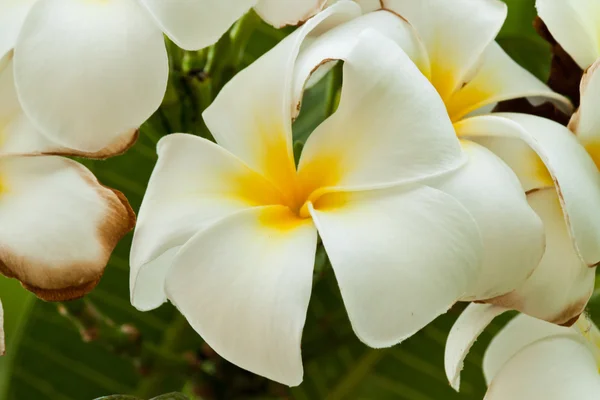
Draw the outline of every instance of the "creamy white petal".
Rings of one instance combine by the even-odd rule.
[[[258,0],[167,0],[138,0],[150,13],[167,36],[180,47],[187,50],[198,50],[213,44],[231,27],[233,23],[237,20],[256,4]]]
[[[76,162],[60,157],[5,157],[0,158],[0,240],[2,247],[0,254],[0,269],[5,275],[19,279],[27,288],[45,300],[62,301],[80,297],[95,287],[102,275],[112,251],[123,235],[133,228],[135,217],[127,201],[122,194],[100,185],[91,172]]]
[[[418,181],[457,169],[466,161],[444,106],[436,91],[397,44],[373,30],[366,30],[360,34],[354,47],[345,60],[344,69],[344,82],[339,106],[336,112],[316,129],[307,140],[300,159],[298,171],[306,186],[304,190],[309,194],[312,190],[325,187],[348,188],[380,187]]]
[[[482,270],[478,278],[468,290],[462,300],[484,300],[510,292],[521,286],[534,270],[542,258],[545,246],[544,227],[541,220],[529,206],[524,192],[516,176],[505,163],[487,149],[472,142],[462,141],[463,148],[469,159],[467,165],[449,176],[442,177],[434,186],[456,198],[470,213],[477,221],[484,245],[484,254]]]
[[[123,153],[134,144],[138,136],[138,130],[130,130],[115,138],[114,142],[96,152],[83,152],[67,148],[51,140],[40,132],[27,117],[20,106],[14,84],[13,64],[11,60],[4,69],[0,69],[0,155],[32,155],[47,154],[77,156],[103,159]]]
[[[573,323],[578,316],[582,313],[594,289],[595,277],[595,268],[589,268],[578,255],[570,238],[557,194],[553,188],[536,191],[528,195],[530,205],[543,220],[546,234],[546,250],[542,261],[525,283],[515,291],[499,298],[491,300],[493,303],[517,310],[534,317],[558,324]]]
[[[180,250],[167,277],[166,288],[169,298],[186,317],[192,326],[214,350],[227,360],[250,371],[287,385],[295,386],[301,383],[303,374],[300,344],[310,296],[317,238],[317,233],[310,219],[299,219],[286,208],[280,205],[244,211],[226,218],[196,235]]]
[[[37,0],[3,0],[0,4],[0,66],[4,57],[13,49],[21,29],[23,23],[31,7]]]
[[[206,124],[219,144],[240,158],[252,168],[264,175],[280,187],[288,186],[296,172],[292,148],[291,124],[292,120],[291,108],[293,93],[294,64],[303,41],[314,29],[327,28],[328,19],[339,23],[352,19],[361,14],[358,4],[344,1],[335,4],[313,18],[244,70],[237,74],[221,91],[213,103],[203,114]]]
[[[465,119],[454,125],[460,136],[473,138],[486,137],[517,138],[523,140],[537,153],[555,184],[570,232],[579,254],[588,266],[595,266],[600,260],[600,213],[596,212],[600,199],[600,175],[593,161],[571,132],[563,126],[550,120],[525,114],[501,113],[492,116],[482,116]],[[525,170],[520,169],[520,165],[510,165],[518,175],[529,173],[531,169]],[[536,164],[536,159],[530,159],[530,163]]]
[[[460,374],[464,365],[464,361],[470,350],[479,336],[492,321],[495,317],[507,311],[505,308],[487,304],[480,304],[472,303],[462,313],[452,327],[449,333],[446,344],[444,359],[446,376],[454,390],[459,391],[460,385]]]
[[[131,266],[130,284],[132,304],[138,309],[145,310],[156,308],[166,300],[161,283],[177,251],[169,251],[186,243],[194,234],[223,217],[254,206],[281,202],[279,192],[261,176],[249,168],[241,161],[214,143],[192,135],[172,134],[162,139],[158,145],[159,159],[148,184],[148,188],[141,207],[130,256]]]
[[[536,0],[536,6],[540,17],[544,22],[555,39],[574,59],[582,69],[586,69],[600,57],[600,4],[595,0]]]
[[[129,132],[140,126],[160,105],[166,88],[168,76],[168,59],[161,31],[137,2],[129,0],[110,1],[44,0],[34,5],[24,23],[15,47],[14,63],[16,88],[24,111],[35,127],[53,141],[63,146],[85,152],[96,152],[108,146],[125,132]]]
[[[485,353],[483,361],[483,368],[486,381],[489,385],[497,374],[507,362],[515,355],[531,344],[542,339],[558,336],[571,336],[576,338],[580,336],[574,329],[559,326],[522,314],[511,320],[493,339],[490,343]]]
[[[288,25],[297,25],[305,21],[319,12],[326,6],[328,0],[259,0],[254,9],[263,20],[274,26],[279,28]]]
[[[600,59],[585,72],[582,78],[580,87],[581,99],[580,107],[570,120],[569,127],[577,136],[593,159],[596,165],[600,165],[600,115],[597,113],[600,106],[600,73],[598,72],[600,68]]]
[[[439,190],[424,186],[414,186],[403,190],[392,189],[358,192],[345,192],[325,194],[310,209],[334,270],[351,323],[356,334],[367,345],[377,348],[392,346],[411,336],[449,308],[466,293],[480,272],[483,249],[477,225],[466,209],[455,199]]]
[[[558,336],[535,342],[514,355],[495,376],[488,389],[485,400],[530,400],[534,399],[553,400],[575,399],[580,400],[596,400],[600,391],[600,376],[596,362],[592,354],[582,339],[572,337]]]
[[[443,0],[381,0],[384,8],[394,11],[409,21],[415,28],[427,48],[431,65],[431,71],[430,80],[438,90],[441,96],[445,99],[467,82],[477,65],[485,49],[494,39],[502,26],[507,14],[507,5],[498,0],[455,0],[451,1]]]
[[[474,76],[466,85],[455,92],[446,102],[451,119],[457,121],[484,106],[497,103],[506,100],[520,98],[532,98],[542,100],[551,100],[566,113],[573,111],[570,101],[565,97],[554,92],[545,84],[510,58],[496,42],[493,42],[485,49],[481,63]]]
[[[333,64],[332,60],[345,60],[356,44],[357,36],[367,29],[372,29],[397,43],[425,75],[429,74],[429,63],[426,50],[411,25],[395,14],[385,10],[366,14],[338,26],[315,38],[308,38],[298,57],[295,68],[295,75],[293,112],[295,116],[299,111],[304,87],[313,84],[327,72]],[[306,83],[307,77],[311,77],[310,83]]]

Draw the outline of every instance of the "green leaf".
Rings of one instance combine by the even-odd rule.
[[[189,400],[186,396],[180,393],[168,393],[170,394],[165,394],[154,398],[150,400]]]

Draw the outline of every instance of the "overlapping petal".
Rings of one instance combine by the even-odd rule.
[[[0,210],[0,242],[2,246],[0,253],[0,269],[5,275],[19,279],[24,286],[45,300],[66,300],[79,297],[91,290],[98,283],[114,247],[124,234],[132,229],[135,217],[127,201],[122,194],[100,185],[92,174],[78,163],[61,157],[5,157],[0,158],[0,199],[2,203]]]
[[[229,29],[232,24],[257,3],[257,0],[231,0],[225,2],[221,0],[138,0],[149,11],[161,28],[177,45],[186,50],[197,50],[208,46],[214,43]]]
[[[323,9],[326,5],[328,0],[259,0],[254,9],[260,15],[262,19],[275,27],[281,28],[287,25],[297,25],[309,19]]]
[[[581,99],[580,106],[576,113],[572,116],[569,127],[577,136],[579,140],[584,146],[596,164],[600,166],[600,117],[598,114],[598,108],[600,105],[600,73],[598,72],[600,65],[600,60],[598,60],[583,75],[580,87]]]
[[[9,52],[13,49],[22,25],[31,7],[37,0],[4,0],[0,5],[0,69],[2,69],[2,65]]]
[[[466,293],[479,271],[483,254],[477,225],[469,213],[456,199],[440,190],[424,186],[410,186],[404,189],[389,189],[377,191],[330,193],[323,196],[310,210],[331,262],[354,330],[359,338],[370,346],[379,348],[393,345],[412,335],[447,310]]]
[[[300,384],[303,375],[300,344],[310,296],[317,238],[317,233],[310,219],[300,219],[284,206],[272,206],[243,211],[226,218],[195,235],[179,252],[167,277],[166,288],[169,297],[198,333],[224,358],[244,368],[279,382],[292,386]]]
[[[461,300],[485,300],[509,292],[523,284],[536,267],[541,259],[545,249],[544,228],[540,219],[528,205],[525,194],[514,172],[495,155],[488,150],[472,142],[463,141],[462,146],[469,159],[465,167],[458,170],[448,177],[443,177],[431,185],[449,194],[461,202],[477,222],[484,248],[481,273],[469,288]]]
[[[587,266],[581,259],[574,248],[569,235],[557,194],[553,188],[534,191],[528,197],[530,205],[543,220],[546,234],[546,250],[542,260],[533,273],[520,288],[504,296],[490,301],[493,303],[517,310],[540,319],[558,324],[569,324],[574,323],[584,309],[594,289],[595,277],[595,269]]]
[[[554,182],[570,233],[579,255],[588,266],[595,266],[600,260],[600,223],[600,215],[595,211],[600,201],[600,175],[593,161],[571,132],[561,125],[549,120],[525,114],[494,114],[494,116],[484,116],[469,118],[454,124],[459,135],[472,138],[489,137],[515,139],[521,139],[537,154]],[[537,168],[523,168],[523,166],[540,165],[537,159],[531,158],[514,163],[515,157],[505,159],[518,176],[527,175],[529,181],[537,177],[529,175]],[[489,147],[492,151],[496,152],[495,147]],[[525,152],[521,154],[532,154]]]
[[[484,51],[497,35],[507,15],[507,5],[498,0],[482,0],[478,1],[464,0],[447,1],[443,0],[382,0],[383,8],[391,10],[403,17],[414,26],[428,51],[431,68],[430,80],[444,99],[448,98],[453,92],[469,81]]]
[[[14,63],[16,87],[24,112],[38,130],[53,141],[63,146],[85,152],[96,152],[110,145],[126,132],[134,132],[160,105],[166,88],[168,73],[168,59],[161,31],[136,1],[95,2],[72,0],[46,0],[35,3],[24,22],[15,47]]]
[[[268,181],[248,167],[240,160],[219,146],[204,139],[190,135],[174,134],[166,137],[160,141],[158,147],[159,159],[151,177],[140,212],[131,252],[131,268],[130,283],[132,305],[144,311],[160,306],[166,299],[163,287],[164,279],[178,248],[184,244],[199,231],[223,217],[254,206],[280,203],[281,195]]]
[[[600,4],[594,0],[536,0],[536,6],[540,17],[545,23],[555,40],[570,54],[580,67],[584,70],[593,64],[600,55]]]

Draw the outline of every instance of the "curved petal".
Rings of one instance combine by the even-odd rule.
[[[292,150],[291,111],[293,84],[293,67],[301,45],[306,37],[314,30],[327,25],[328,20],[332,19],[338,23],[349,20],[361,14],[358,5],[351,2],[341,2],[335,4],[313,18],[244,70],[237,74],[221,91],[213,103],[203,114],[205,122],[218,143],[241,159],[253,169],[267,177],[275,184],[281,187],[288,187],[290,181],[295,179],[296,169]]]
[[[540,17],[544,22],[552,35],[557,41],[577,63],[584,70],[594,63],[600,56],[600,4],[595,0],[536,0],[536,6]]]
[[[452,388],[459,392],[460,384],[460,374],[463,368],[465,359],[478,337],[493,320],[494,318],[509,310],[504,308],[487,304],[479,304],[471,303],[463,312],[456,321],[449,332],[445,348],[444,362],[446,375]]]
[[[424,186],[414,186],[403,190],[392,189],[357,192],[342,192],[326,194],[309,207],[334,270],[351,323],[356,334],[367,345],[377,348],[392,346],[411,336],[438,316],[446,312],[456,301],[462,297],[479,274],[483,250],[477,225],[465,208],[455,199],[439,190]]]
[[[38,0],[3,0],[0,4],[0,66],[3,58],[14,48],[23,23],[31,7]]]
[[[411,25],[395,14],[386,10],[369,13],[342,24],[328,31],[309,42],[305,43],[298,57],[295,67],[295,79],[294,90],[295,100],[293,104],[294,117],[300,110],[300,104],[307,78],[311,77],[310,83],[314,83],[315,79],[324,76],[327,67],[331,66],[331,60],[345,60],[356,44],[357,37],[365,30],[372,29],[397,43],[426,76],[429,72],[429,63],[426,50]]]
[[[214,350],[229,361],[252,372],[291,386],[300,384],[303,376],[300,343],[310,297],[317,239],[317,233],[310,219],[299,219],[283,206],[272,206],[244,211],[226,218],[196,235],[180,250],[167,277],[166,288],[169,298],[186,317],[191,325]]]
[[[40,132],[25,115],[20,105],[14,84],[13,63],[9,62],[5,68],[0,70],[0,155],[63,155],[102,159],[122,154],[134,144],[138,136],[138,130],[131,130],[118,137],[107,147],[95,153],[83,152],[63,147],[49,139]]]
[[[455,0],[451,1],[441,0],[381,0],[384,8],[391,10],[405,18],[413,25],[427,48],[431,65],[431,71],[430,80],[443,98],[447,98],[469,80],[469,76],[477,66],[484,51],[494,39],[502,26],[507,14],[507,5],[498,0]]]
[[[544,100],[551,100],[568,115],[572,112],[572,105],[567,98],[554,92],[547,86],[509,57],[497,43],[493,42],[485,49],[481,64],[474,76],[466,85],[455,92],[446,102],[447,108],[452,120],[457,121],[480,108],[497,103],[501,101],[519,98],[540,98]]]
[[[0,271],[10,277],[17,278],[28,289],[44,300],[61,301],[80,297],[94,288],[101,277],[112,251],[122,236],[133,228],[135,216],[123,194],[101,186],[90,171],[75,162],[61,157],[1,157],[0,162],[0,242],[3,248],[0,252]]]
[[[542,258],[545,246],[544,227],[541,220],[529,206],[524,192],[515,175],[505,163],[487,149],[472,142],[462,141],[463,148],[469,159],[467,165],[449,176],[445,176],[433,185],[457,199],[470,213],[477,222],[481,233],[484,247],[483,266],[478,278],[468,290],[462,300],[484,300],[510,292],[521,286],[534,270]]]
[[[508,361],[515,355],[531,344],[540,340],[553,337],[570,335],[577,339],[580,335],[573,329],[559,326],[522,314],[511,320],[491,341],[485,353],[483,361],[483,368],[486,381],[489,384]]]
[[[131,263],[130,285],[132,305],[141,310],[148,310],[158,307],[166,300],[163,288],[164,277],[176,253],[174,249],[186,243],[194,234],[223,217],[254,206],[281,203],[279,192],[261,176],[246,166],[240,160],[212,142],[192,135],[173,134],[161,139],[158,145],[159,159],[148,184],[148,188],[143,200],[133,241],[130,259]]]
[[[259,0],[254,9],[263,20],[275,27],[280,28],[289,25],[297,25],[304,22],[322,10],[327,5],[327,0]]]
[[[527,143],[537,154],[543,162],[554,181],[570,232],[579,254],[588,266],[595,266],[600,260],[600,214],[596,212],[600,199],[600,175],[593,161],[571,132],[562,125],[546,119],[524,114],[499,113],[492,116],[473,117],[459,122],[455,125],[458,135],[475,139],[482,137],[518,138]],[[511,168],[519,175],[527,173],[532,170],[521,170],[519,165],[511,164]]]
[[[558,336],[551,338],[543,339],[530,345],[513,356],[495,376],[488,389],[485,400],[529,400],[533,399],[556,400],[572,399],[591,400],[597,399],[600,392],[600,377],[596,363],[593,356],[582,339],[570,337]]]
[[[149,12],[167,36],[180,47],[186,50],[197,50],[216,43],[219,39],[232,25],[236,21],[255,5],[258,0],[232,0],[225,2],[221,0],[138,0]]]
[[[600,117],[597,112],[600,106],[600,74],[598,71],[600,67],[600,59],[583,74],[580,87],[581,99],[580,106],[576,113],[572,116],[569,127],[577,136],[595,162],[597,166],[600,165]]]
[[[436,91],[408,57],[395,43],[371,29],[360,34],[353,49],[346,59],[344,66],[344,82],[339,106],[336,112],[316,129],[306,142],[299,163],[298,171],[306,193],[320,188],[329,187],[348,189],[380,187],[418,181],[457,169],[466,161],[444,106]]]
[[[492,303],[517,310],[534,317],[558,324],[572,324],[583,311],[594,289],[595,277],[595,268],[589,268],[581,259],[575,250],[564,220],[558,197],[554,189],[545,189],[536,191],[528,195],[530,205],[543,220],[546,234],[546,251],[541,262],[522,287],[504,296],[491,300]]]
[[[130,132],[140,126],[160,105],[166,88],[168,76],[168,60],[162,33],[135,1],[115,1],[107,2],[68,0],[43,0],[34,5],[24,23],[15,48],[14,63],[16,88],[25,114],[44,135],[62,146],[84,152],[97,152],[113,143],[126,132]]]

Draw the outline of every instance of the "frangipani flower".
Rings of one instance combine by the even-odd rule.
[[[77,162],[56,155],[87,155],[76,151],[71,151],[50,141],[36,130],[24,114],[18,101],[14,86],[12,61],[0,69],[0,272],[7,276],[17,278],[28,289],[44,300],[59,301],[80,297],[95,287],[102,275],[113,249],[122,236],[133,228],[135,217],[126,199],[121,193],[101,185],[91,172]]]
[[[555,400],[575,399],[588,400],[596,400],[600,392],[600,330],[582,314],[572,327],[561,327],[521,314],[509,322],[493,339],[486,351],[483,362],[484,374],[489,387],[484,400],[530,400],[534,399]],[[483,328],[481,321],[487,324],[485,313],[486,305],[471,305],[456,322],[460,329],[453,328],[454,339],[449,338],[447,346],[453,346],[458,354],[462,349],[460,345],[468,342],[473,343]]]
[[[15,78],[18,95],[25,113],[35,127],[46,137],[62,146],[85,152],[96,153],[117,143],[131,143],[136,129],[161,105],[168,81],[168,58],[162,32],[186,50],[200,49],[216,42],[238,18],[252,7],[268,21],[276,25],[302,22],[325,6],[325,0],[282,1],[278,0],[121,0],[99,1],[61,0],[0,0],[0,64],[5,63],[7,55],[14,49]]]
[[[291,129],[294,90],[306,81],[300,48],[338,24],[356,18],[361,11],[353,2],[341,1],[319,14],[230,81],[203,116],[218,145],[190,135],[174,134],[163,139],[158,145],[159,159],[141,208],[131,255],[131,302],[139,310],[150,310],[170,299],[211,347],[226,359],[242,367],[288,385],[298,385],[302,379],[300,341],[311,291],[315,250],[319,233],[332,264],[353,327],[360,340],[373,347],[391,346],[416,332],[464,296],[480,273],[484,240],[487,246],[511,244],[518,251],[517,264],[521,267],[537,264],[543,252],[543,229],[537,215],[529,208],[517,178],[496,156],[474,143],[461,147],[439,96],[398,45],[373,31],[365,31],[346,42],[343,91],[337,112],[316,129],[305,144],[297,168],[293,157]],[[491,236],[482,237],[480,224],[491,225]],[[322,52],[320,63],[330,59],[333,53]]]
[[[539,266],[523,287],[522,275],[515,275],[511,286],[492,278],[499,273],[506,275],[509,262],[488,250],[480,283],[465,299],[494,302],[558,324],[572,323],[583,310],[593,289],[594,267],[600,260],[600,216],[596,211],[600,198],[600,182],[597,169],[590,157],[566,128],[549,120],[522,114],[500,113],[485,115],[501,100],[524,97],[536,102],[549,98],[566,111],[570,109],[569,101],[554,92],[508,57],[494,40],[506,16],[506,5],[498,0],[448,0],[384,0],[380,2],[359,1],[367,14],[338,29],[336,37],[330,34],[323,35],[319,48],[345,48],[338,45],[344,38],[368,28],[376,29],[400,45],[434,86],[443,99],[457,135],[464,140],[472,140],[484,145],[502,158],[517,174],[532,206],[543,219],[546,229],[547,250]],[[306,69],[314,67],[316,63],[309,61]],[[516,253],[508,248],[504,252]]]

